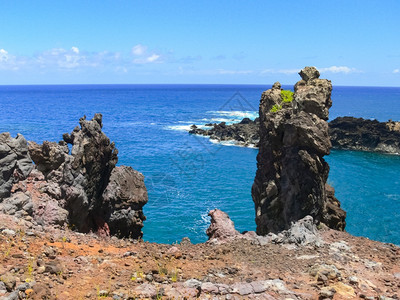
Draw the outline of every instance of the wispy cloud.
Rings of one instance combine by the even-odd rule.
[[[179,63],[189,64],[200,61],[202,60],[202,56],[198,55],[196,56],[186,56],[179,59],[174,60]]]
[[[8,59],[8,52],[6,50],[2,49],[0,49],[0,62],[6,62]]]
[[[210,58],[213,60],[221,61],[226,59],[227,58],[226,55],[221,54],[219,55],[218,55],[214,57]]]
[[[344,73],[346,74],[351,73],[360,72],[360,71],[354,68],[352,68],[345,66],[330,66],[332,67],[322,68],[318,68],[320,72],[335,73]]]
[[[33,57],[33,61],[29,61],[31,65],[37,64],[42,69],[48,68],[71,69],[69,70],[76,69],[83,67],[96,67],[97,65],[95,62],[97,53],[82,53],[78,47],[73,46],[71,49],[58,48],[54,48],[43,52]]]
[[[134,57],[133,62],[135,64],[140,64],[157,63],[161,63],[162,61],[162,55],[159,53],[154,52],[156,51],[149,51],[147,46],[145,46],[141,44],[136,44],[132,49],[132,53]]]
[[[16,71],[26,64],[26,59],[23,57],[19,57],[19,58],[14,55],[10,54],[9,52],[4,49],[0,49],[0,70],[9,70]]]
[[[265,69],[261,71],[260,70],[260,74],[282,74],[289,75],[298,73],[300,70],[301,69],[297,69],[293,68],[294,69],[277,69],[279,70],[271,69]]]
[[[53,48],[28,56],[19,56],[10,54],[6,49],[0,49],[0,70],[14,71],[39,69],[43,72],[60,70],[69,71],[79,71],[91,69],[103,69],[114,70],[120,73],[121,71],[125,73],[137,65],[146,64],[160,63],[164,62],[164,55],[158,52],[149,50],[146,45],[138,44],[133,47],[129,53],[124,55],[118,52],[105,51],[95,52],[89,52],[74,46],[68,49],[62,48]]]
[[[400,69],[394,69],[393,72],[394,74],[399,73],[400,73]],[[1,61],[1,60],[0,59],[0,61]]]
[[[139,44],[135,45],[132,49],[132,54],[136,56],[140,56],[144,55],[147,50],[147,47],[141,44]]]

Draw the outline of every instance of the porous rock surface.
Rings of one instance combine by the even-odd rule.
[[[102,131],[102,114],[96,114],[92,120],[88,120],[84,117],[80,119],[80,125],[75,128],[71,134],[63,134],[63,140],[58,143],[45,141],[42,145],[33,142],[29,142],[29,154],[35,164],[35,169],[31,172],[24,172],[24,177],[20,176],[20,180],[14,180],[14,185],[9,187],[9,197],[0,198],[0,211],[19,216],[29,216],[42,225],[66,225],[81,232],[95,231],[103,235],[117,235],[123,237],[141,238],[142,234],[141,230],[145,217],[142,210],[148,199],[143,175],[129,167],[116,167],[118,152],[114,145]],[[30,163],[30,170],[34,167],[28,155],[28,148],[24,139],[24,149],[21,145],[21,151],[25,150]],[[71,153],[67,145],[71,143]],[[15,161],[10,160],[14,166]]]
[[[235,141],[235,143],[246,147],[257,147],[259,140],[259,118],[256,118],[254,121],[248,118],[244,118],[241,122],[229,125],[224,122],[219,123],[209,124],[208,129],[199,128],[195,125],[192,125],[189,133],[198,135],[209,136],[210,138],[219,142],[228,141]]]
[[[32,162],[28,153],[28,147],[27,142],[21,134],[18,134],[16,138],[12,138],[9,133],[1,133],[0,136],[0,199],[10,196],[12,185],[17,181],[27,177],[33,168]]]
[[[321,246],[323,243],[321,236],[311,216],[307,216],[291,224],[290,229],[281,231],[277,234],[270,232],[268,235],[264,236],[257,235],[255,231],[248,231],[241,233],[235,229],[234,223],[226,213],[218,209],[215,209],[210,211],[208,215],[211,217],[211,222],[206,232],[209,237],[208,244],[222,244],[233,240],[244,239],[250,241],[255,244],[263,245],[270,244],[270,243],[297,246],[311,245],[317,247]]]
[[[317,224],[321,222],[334,229],[343,230],[345,226],[345,213],[340,207],[340,203],[334,196],[333,188],[326,183],[330,167],[322,157],[329,154],[331,147],[328,130],[328,123],[329,109],[332,105],[331,96],[332,86],[330,81],[325,79],[319,79],[319,72],[313,67],[307,67],[299,73],[303,78],[294,87],[294,99],[292,103],[284,103],[281,109],[276,112],[271,111],[273,106],[282,102],[280,84],[276,83],[271,89],[263,93],[260,102],[259,112],[260,120],[260,135],[259,152],[257,158],[257,170],[252,189],[252,195],[256,210],[257,233],[264,236],[270,232],[276,233],[289,228],[293,222],[310,215]]]
[[[331,137],[333,147],[337,149],[357,150],[378,152],[394,154],[400,154],[400,122],[395,122],[390,120],[387,122],[380,122],[376,120],[369,120],[361,118],[347,117],[339,117],[330,122],[329,132]]]

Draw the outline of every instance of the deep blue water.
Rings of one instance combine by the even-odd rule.
[[[260,94],[271,85],[79,85],[73,86],[0,86],[0,132],[8,131],[15,135],[20,132],[29,140],[40,142],[44,140],[59,141],[65,132],[71,132],[84,114],[89,118],[99,111],[103,114],[104,131],[119,149],[119,164],[130,165],[144,174],[149,194],[149,201],[145,208],[146,221],[144,228],[144,240],[171,243],[188,236],[194,242],[206,241],[205,230],[210,222],[206,214],[210,209],[219,208],[227,212],[234,221],[238,230],[255,230],[254,209],[250,190],[255,175],[257,150],[211,143],[208,139],[189,135],[184,129],[192,123],[201,124],[226,120],[232,122],[246,116],[254,118],[257,114]],[[329,181],[336,188],[336,195],[348,213],[347,230],[351,233],[382,241],[400,244],[400,156],[395,156],[346,151],[333,151],[327,159],[331,167]],[[333,87],[331,118],[348,115],[385,121],[389,119],[400,120],[400,88],[350,87]]]

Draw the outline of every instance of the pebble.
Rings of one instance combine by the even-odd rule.
[[[201,291],[205,293],[212,293],[216,294],[219,291],[218,286],[210,282],[205,282],[201,284]]]
[[[3,283],[5,282],[0,281],[0,291],[6,291],[7,289],[5,284]]]
[[[101,290],[98,292],[98,296],[101,297],[108,297],[109,293],[107,290]]]
[[[62,271],[61,265],[57,262],[53,261],[46,263],[45,268],[45,272],[49,272],[51,274],[60,274]]]
[[[156,297],[157,293],[157,289],[152,285],[147,283],[144,283],[134,288],[134,291],[138,296],[151,298]]]
[[[254,291],[252,285],[248,283],[234,283],[232,287],[232,293],[237,293],[243,296],[246,295],[252,294]]]
[[[322,289],[321,287],[320,294],[320,298],[333,298],[334,294],[336,293],[335,289],[334,289],[330,287],[323,287]]]
[[[151,274],[147,274],[145,277],[145,278],[147,281],[152,282],[154,279],[152,275]]]
[[[8,273],[6,273],[0,277],[0,279],[4,284],[8,292],[12,292],[16,285],[16,279],[12,274]]]
[[[10,236],[15,236],[16,234],[17,233],[13,230],[9,229],[5,229],[1,232],[4,234]]]
[[[359,283],[359,279],[355,276],[350,276],[348,279],[350,284],[357,284]]]
[[[202,283],[201,281],[194,279],[190,279],[186,281],[185,281],[183,285],[186,287],[192,288],[196,288],[196,289],[200,287]]]

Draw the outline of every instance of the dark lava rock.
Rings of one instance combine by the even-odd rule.
[[[130,167],[122,166],[113,169],[107,186],[103,193],[103,198],[102,209],[104,216],[108,223],[111,235],[118,235],[118,232],[124,232],[124,235],[135,237],[142,236],[141,229],[143,226],[143,221],[146,219],[143,213],[142,208],[148,201],[147,191],[144,182],[144,176],[139,172]]]
[[[32,161],[28,153],[28,147],[26,139],[19,133],[16,138],[12,138],[9,133],[1,133],[0,138],[0,202],[6,197],[10,196],[11,190],[14,183],[27,177],[33,168]]]
[[[333,148],[340,149],[369,151],[396,154],[400,154],[400,122],[395,122],[391,121],[387,122],[380,122],[376,120],[368,120],[360,118],[348,117],[339,117],[330,122],[329,132],[331,137]]]
[[[263,93],[260,102],[259,114],[260,118],[260,134],[259,153],[257,157],[257,171],[252,190],[252,195],[256,210],[257,233],[264,235],[270,232],[279,232],[289,228],[292,223],[310,214],[316,223],[322,222],[335,229],[343,230],[345,226],[345,213],[340,207],[339,201],[333,196],[333,189],[326,184],[330,167],[322,157],[329,154],[331,146],[328,131],[328,115],[332,102],[330,97],[332,88],[331,81],[318,78],[319,74],[315,68],[307,68],[301,71],[303,79],[295,85],[294,100],[276,112],[271,111],[272,106],[282,104],[280,84],[275,84],[273,88]]]
[[[257,146],[259,141],[259,120],[258,118],[254,121],[248,118],[245,118],[239,123],[228,125],[224,122],[217,124],[209,124],[213,126],[213,127],[209,129],[202,129],[195,126],[192,126],[189,132],[191,134],[195,134],[199,135],[208,136],[212,139],[220,142],[225,141],[235,141],[238,145],[247,146]]]
[[[36,168],[32,175],[12,188],[16,191],[0,207],[1,211],[18,215],[15,211],[20,209],[31,216],[40,224],[44,225],[67,224],[71,227],[82,232],[94,231],[104,235],[112,234],[122,237],[141,238],[142,234],[141,230],[145,219],[142,208],[148,199],[143,175],[129,167],[116,167],[118,152],[114,145],[102,131],[102,114],[96,114],[92,120],[88,120],[84,117],[80,119],[80,125],[75,128],[72,133],[63,135],[64,140],[57,143],[45,141],[41,146],[33,142],[29,142],[29,153],[35,163]],[[10,165],[26,176],[32,168],[32,163],[29,157],[25,139],[19,145],[19,150],[25,153],[30,163],[30,169],[26,167],[27,163],[23,160],[23,167],[19,167],[19,162],[17,154],[6,159],[6,166],[11,169]],[[7,182],[8,177],[3,176],[0,180]],[[70,154],[67,143],[72,145]],[[11,152],[6,149],[5,153]]]

